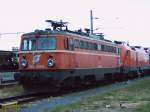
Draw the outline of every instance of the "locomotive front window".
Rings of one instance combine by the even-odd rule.
[[[22,43],[22,50],[24,51],[31,50],[35,50],[36,48],[36,40],[32,39],[33,40],[28,39],[24,39]]]
[[[28,50],[28,46],[27,48],[28,44],[28,41],[27,40],[23,40],[22,50]]]
[[[52,50],[56,49],[56,39],[51,37],[52,38],[45,37],[41,37],[43,38],[38,38],[38,50]]]

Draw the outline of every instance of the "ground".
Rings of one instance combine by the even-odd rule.
[[[5,86],[7,87],[0,88],[0,98],[5,98],[13,96],[19,95],[25,92],[24,91],[24,90],[22,86],[17,84],[18,85]]]
[[[150,112],[150,78],[146,78],[136,82],[135,84],[129,85],[126,87],[125,87],[108,92],[104,93],[100,93],[96,95],[85,99],[81,99],[81,100],[82,101],[67,105],[62,105],[57,107],[49,112]]]

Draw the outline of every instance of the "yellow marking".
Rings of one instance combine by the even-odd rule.
[[[19,111],[18,104],[17,106],[18,102],[14,101],[15,102],[9,102],[1,104],[0,104],[2,108],[2,112],[18,112]]]

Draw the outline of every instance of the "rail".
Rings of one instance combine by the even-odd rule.
[[[17,102],[17,104],[19,104],[32,101],[35,100],[37,100],[41,98],[45,98],[50,96],[52,95],[48,92],[40,92],[36,93],[33,93],[20,95],[6,98],[1,98],[0,101],[0,108],[4,107],[2,106],[8,103],[6,102],[10,103],[13,102]]]

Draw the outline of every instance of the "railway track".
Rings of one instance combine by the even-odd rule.
[[[48,92],[36,92],[38,93],[34,93],[24,94],[16,96],[5,98],[1,98],[0,101],[0,108],[2,108],[2,105],[6,103],[15,102],[17,102],[17,104],[20,104],[29,102],[41,99],[46,98],[52,95]]]
[[[39,101],[42,99],[46,99],[50,97],[57,98],[58,96],[60,97],[66,95],[64,96],[69,96],[67,95],[76,93],[83,92],[93,89],[100,88],[105,88],[105,91],[107,91],[106,88],[106,86],[112,84],[112,85],[114,88],[122,86],[126,86],[126,83],[131,82],[133,82],[139,79],[137,78],[133,79],[135,80],[125,81],[119,82],[115,84],[109,83],[101,84],[97,84],[89,86],[81,87],[83,88],[78,88],[74,89],[74,88],[69,90],[63,91],[61,91],[54,93],[48,91],[44,92],[43,91],[41,92],[37,92],[25,94],[20,95],[11,97],[3,98],[0,99],[0,107],[2,107],[2,105],[8,102],[17,102],[17,104],[22,104],[30,102],[34,102]],[[144,77],[142,78],[144,78],[148,77],[146,76]],[[116,85],[118,86],[113,86]]]
[[[74,92],[75,91],[81,91],[81,89],[76,90],[78,89],[69,89],[71,90],[61,91],[54,92],[50,91],[48,91],[44,92],[46,91],[39,92],[35,92],[24,94],[19,95],[5,98],[0,98],[0,106],[1,108],[3,104],[10,102],[17,102],[17,104],[21,104],[31,102],[42,99],[50,97],[55,97],[70,93]]]
[[[62,105],[62,104],[64,105],[74,103],[79,101],[83,99],[85,99],[89,97],[97,94],[98,93],[103,93],[111,91],[116,89],[123,88],[129,85],[133,85],[136,82],[140,80],[143,80],[147,78],[150,79],[150,76],[145,76],[147,77],[137,78],[133,80],[126,81],[114,83],[114,84],[102,86],[98,87],[100,86],[94,88],[90,88],[85,90],[79,91],[74,92],[61,95],[62,96],[58,96],[47,98],[42,100],[38,100],[36,103],[36,101],[29,104],[31,106],[28,106],[28,104],[24,104],[26,105],[26,108],[23,108],[19,111],[22,112],[30,112],[28,111],[33,112],[31,111],[36,112],[43,112],[45,110],[50,110],[58,106],[58,105]]]
[[[30,102],[34,102],[34,101],[50,97],[54,97],[61,96],[65,94],[67,94],[75,92],[83,91],[88,89],[94,86],[84,86],[86,87],[76,88],[77,89],[73,88],[69,90],[68,89],[63,91],[62,90],[58,90],[57,92],[48,91],[44,92],[45,91],[39,92],[35,92],[24,94],[19,95],[5,98],[0,98],[0,108],[2,108],[2,105],[6,103],[15,102],[17,102],[17,104],[21,104]],[[8,84],[9,85],[5,85],[6,86],[10,85]],[[2,86],[4,87],[4,85]]]
[[[17,85],[18,83],[14,78],[15,71],[0,71],[0,88],[1,88],[13,85]]]
[[[0,84],[0,88],[8,87],[11,86],[20,84],[16,81],[11,81],[9,82],[4,82]]]

